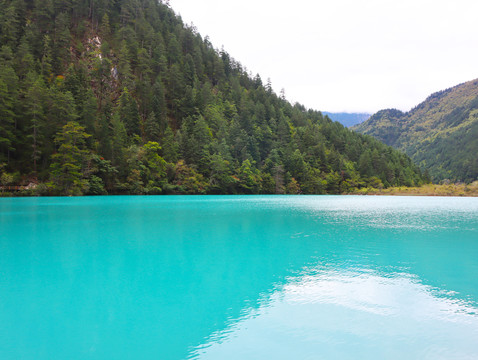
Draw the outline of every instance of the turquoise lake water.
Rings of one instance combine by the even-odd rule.
[[[478,359],[478,198],[325,196],[201,196],[113,197],[0,199],[0,359],[166,359],[221,359]]]

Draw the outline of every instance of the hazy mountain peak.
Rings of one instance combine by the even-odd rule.
[[[371,114],[367,113],[360,113],[338,112],[328,112],[324,111],[323,114],[328,116],[331,120],[340,122],[343,126],[350,127],[359,124],[365,121],[370,118]]]

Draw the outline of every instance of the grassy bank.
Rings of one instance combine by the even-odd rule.
[[[409,196],[478,196],[478,180],[470,184],[449,184],[445,185],[427,184],[420,187],[393,187],[385,189],[365,188],[361,189],[353,194],[374,195],[386,195]]]

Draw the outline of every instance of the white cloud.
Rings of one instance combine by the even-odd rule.
[[[478,77],[478,29],[475,18],[478,11],[478,2],[471,0],[458,0],[454,1],[432,0],[300,0],[293,2],[282,0],[244,0],[240,2],[209,0],[170,0],[171,7],[181,15],[186,23],[194,23],[203,37],[208,35],[215,47],[220,48],[223,44],[226,51],[254,73],[259,73],[264,80],[270,76],[274,89],[278,92],[285,87],[287,97],[314,109],[332,111],[376,111],[382,108],[395,107],[405,111],[416,105],[431,93]]]

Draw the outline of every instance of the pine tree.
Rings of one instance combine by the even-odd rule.
[[[14,129],[14,121],[15,115],[13,107],[13,99],[10,95],[7,86],[4,81],[0,78],[0,146],[1,156],[0,161],[5,161],[8,163],[10,159],[10,153],[15,150],[14,144],[15,140]]]
[[[44,99],[46,87],[41,76],[33,75],[31,76],[36,78],[32,86],[27,91],[25,95],[25,100],[26,116],[28,117],[30,125],[30,135],[32,150],[31,157],[33,161],[33,171],[36,176],[37,172],[37,163],[41,158],[45,137],[45,128]]]
[[[50,186],[54,193],[59,193],[63,195],[80,195],[86,190],[87,182],[83,177],[83,173],[89,153],[86,147],[86,140],[90,135],[85,132],[83,127],[75,122],[71,121],[67,123],[55,137],[55,142],[58,147],[57,152],[52,155],[51,174],[51,181]]]
[[[14,70],[5,59],[2,60],[3,64],[0,63],[0,154],[1,160],[9,162],[11,153],[15,151],[17,146],[16,121],[16,116],[15,112],[16,106],[16,101],[18,97],[18,78]]]
[[[128,136],[141,134],[139,114],[138,110],[138,106],[134,98],[132,97],[127,88],[124,88],[118,102],[118,113],[121,120],[124,124]]]
[[[162,137],[161,141],[162,151],[162,155],[167,162],[174,163],[178,162],[179,156],[179,145],[177,140],[176,142],[175,136],[171,128],[167,126]]]
[[[51,81],[53,75],[52,70],[52,56],[51,43],[51,39],[49,35],[45,35],[43,39],[43,51],[41,61],[41,71],[43,76],[46,81]]]

